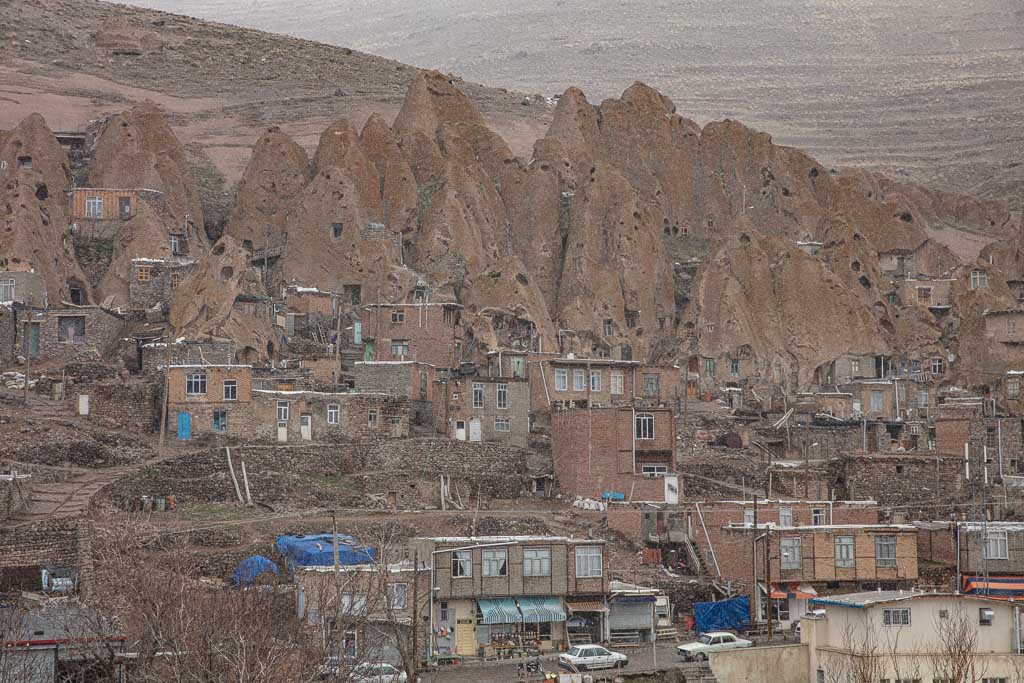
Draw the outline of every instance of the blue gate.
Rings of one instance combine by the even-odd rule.
[[[191,433],[191,426],[190,413],[186,412],[178,412],[177,435],[178,440],[189,440]]]

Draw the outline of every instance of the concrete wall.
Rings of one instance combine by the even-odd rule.
[[[708,659],[713,674],[718,683],[762,683],[770,679],[774,683],[813,683],[813,678],[809,678],[809,668],[807,647],[800,644],[773,647],[755,647],[715,653]]]

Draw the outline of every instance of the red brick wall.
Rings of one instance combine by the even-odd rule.
[[[363,339],[374,339],[374,360],[400,360],[391,354],[391,340],[409,340],[409,355],[405,360],[414,360],[446,368],[458,362],[455,351],[456,342],[461,342],[463,337],[459,323],[460,310],[452,311],[446,321],[444,307],[440,305],[416,305],[410,304],[405,306],[383,307],[364,306],[361,311]],[[392,313],[400,309],[404,314],[404,322],[392,322]]]

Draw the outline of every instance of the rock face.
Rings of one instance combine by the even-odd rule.
[[[101,297],[121,306],[127,301],[128,281],[132,258],[172,258],[170,235],[179,235],[184,250],[192,258],[200,257],[209,248],[204,226],[201,202],[181,145],[159,110],[151,104],[144,104],[112,117],[107,122],[97,140],[94,158],[89,170],[88,185],[98,188],[155,190],[158,194],[152,201],[139,201],[131,219],[123,221],[114,239],[112,261],[99,286]]]
[[[48,300],[56,305],[63,301],[70,301],[70,289],[80,289],[85,303],[93,300],[92,291],[75,258],[68,230],[69,225],[66,192],[71,186],[71,175],[66,155],[40,115],[34,113],[0,139],[0,270],[35,270],[41,274],[45,283]]]
[[[279,346],[278,336],[272,325],[267,293],[258,271],[250,265],[250,255],[240,242],[229,236],[224,236],[214,246],[209,253],[177,288],[171,302],[169,321],[174,335],[194,339],[227,339],[235,342],[235,361],[245,363],[265,362],[274,358]],[[249,310],[244,304],[251,304]]]

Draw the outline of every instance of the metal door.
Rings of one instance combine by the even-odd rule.
[[[300,414],[300,434],[302,440],[311,440],[311,414]]]
[[[128,220],[131,216],[131,201],[130,197],[119,197],[119,212],[121,219]]]
[[[465,421],[458,420],[455,424],[455,437],[457,440],[466,441],[466,425]]]
[[[277,424],[277,442],[287,442],[287,422],[279,421]]]
[[[362,332],[361,321],[355,321],[353,327],[353,341],[356,346],[362,343]]]
[[[474,418],[470,420],[469,427],[469,440],[472,442],[481,442],[481,422],[479,418]]]
[[[23,351],[34,358],[39,356],[40,344],[40,323],[25,322],[25,326],[23,342]]]
[[[177,417],[177,436],[178,440],[189,440],[191,435],[191,417],[189,412],[178,412]]]

